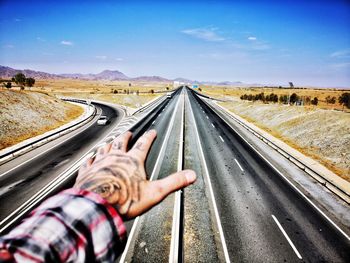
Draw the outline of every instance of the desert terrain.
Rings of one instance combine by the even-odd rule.
[[[329,169],[343,178],[350,181],[350,110],[337,102],[332,104],[326,102],[326,96],[338,98],[344,91],[329,89],[291,89],[269,88],[239,88],[217,87],[203,87],[202,92],[207,95],[224,100],[220,104],[229,110],[251,122],[303,153],[313,158],[323,164]],[[272,93],[279,95],[287,95],[295,93],[302,97],[310,96],[311,98],[318,97],[318,105],[291,106],[280,103],[242,100],[240,97],[245,94],[250,94],[254,95],[264,92],[265,96]]]
[[[63,125],[73,120],[81,115],[84,110],[80,107],[67,102],[64,102],[51,95],[40,92],[8,90],[0,90],[0,145],[0,150],[13,145],[29,138],[39,135]]]

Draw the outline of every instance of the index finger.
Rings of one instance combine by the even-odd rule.
[[[153,142],[155,139],[157,135],[157,134],[156,130],[153,129],[148,131],[138,139],[132,148],[128,153],[129,154],[135,157],[140,159],[141,161],[145,161],[146,158]]]

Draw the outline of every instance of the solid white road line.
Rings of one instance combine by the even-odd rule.
[[[215,127],[215,125],[213,123],[211,124],[214,129]]]
[[[216,220],[220,238],[226,262],[230,262],[230,260],[224,235],[222,227],[221,222],[216,203],[214,193],[212,187],[208,169],[204,155],[203,149],[202,147],[196,122],[190,102],[189,103],[189,110],[191,113],[195,129],[196,136],[197,138],[197,142],[199,146],[199,150],[202,162],[204,167],[205,173],[205,175],[207,179],[209,190],[211,196],[212,204],[213,202],[214,213]]]
[[[177,263],[179,260],[178,256],[179,254],[179,249],[180,229],[180,225],[181,217],[180,219],[181,201],[181,190],[180,190],[175,193],[174,209],[173,214],[172,232],[169,258],[169,263]],[[181,128],[179,142],[178,160],[177,171],[181,171],[183,166],[182,159],[183,161],[183,140],[184,136],[183,132],[184,128],[184,97],[185,95],[183,91],[182,92],[181,96],[182,100],[181,121]]]
[[[232,125],[222,118],[221,118],[227,125],[239,135],[241,139],[245,141],[261,158],[265,160],[265,162],[269,164],[287,183],[295,190],[311,205],[331,224],[347,239],[350,241],[350,237],[334,222],[315,204],[298,188],[281,172],[268,160],[250,143],[239,133],[237,131]],[[216,105],[227,112],[228,111],[218,104]]]
[[[74,136],[71,136],[66,139],[62,141],[57,144],[56,144],[44,151],[38,154],[14,167],[8,170],[0,175],[0,178],[14,170],[27,163],[38,157],[55,148],[72,138]],[[81,133],[87,129],[94,124],[96,123],[94,122],[93,122],[80,132],[78,133]],[[67,135],[68,134],[64,134],[63,136]],[[36,148],[37,150],[40,146],[37,148]],[[60,138],[59,136],[57,139]],[[53,141],[55,141],[54,139]]]
[[[223,138],[219,135],[219,139],[220,138],[222,142],[224,142]]]
[[[152,123],[152,126],[155,122],[155,119]]]
[[[237,160],[236,158],[235,161],[243,173],[244,170],[243,169]]]
[[[160,169],[161,163],[160,163],[163,157],[168,140],[169,139],[171,130],[173,126],[175,117],[179,103],[179,98],[176,105],[176,106],[168,126],[168,128],[159,153],[153,170],[150,178],[151,182],[154,178],[155,174],[159,174],[158,173]],[[137,217],[134,222],[127,241],[124,251],[119,262],[124,263],[130,246],[139,221],[139,217]]]
[[[290,245],[293,249],[295,253],[299,259],[303,259],[302,258],[300,254],[295,246],[283,228],[277,219],[273,214],[272,217],[279,228],[287,240]]]

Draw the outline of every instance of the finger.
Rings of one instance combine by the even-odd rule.
[[[175,191],[183,188],[195,182],[196,178],[195,172],[191,170],[184,170],[171,175],[163,179],[155,181],[149,181],[145,182],[142,188],[142,194],[140,202],[133,203],[128,212],[124,217],[127,219],[130,219],[140,215],[147,211],[160,202],[171,193]]]
[[[178,172],[168,176],[162,179],[152,182],[151,182],[154,186],[152,187],[155,187],[156,199],[162,200],[171,193],[181,189],[195,182],[196,178],[196,173],[192,170],[184,170],[179,172]]]
[[[80,167],[78,175],[79,174],[84,173],[92,164],[94,160],[93,153],[88,154],[85,158],[85,159]]]
[[[143,135],[139,138],[133,147],[128,153],[129,154],[134,157],[138,158],[142,161],[144,161],[146,158],[153,142],[155,139],[157,135],[157,133],[155,129],[147,131],[144,135]]]
[[[126,132],[119,136],[114,140],[112,144],[111,151],[112,153],[116,153],[116,152],[120,151],[125,153],[127,150],[128,143],[132,135],[133,134],[129,131]]]
[[[94,162],[99,160],[106,156],[108,154],[111,147],[111,145],[109,144],[105,144],[104,146],[100,147],[97,151],[97,153],[95,157]]]

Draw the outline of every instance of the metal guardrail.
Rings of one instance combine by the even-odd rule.
[[[221,112],[222,112],[227,116],[239,124],[254,135],[278,152],[287,159],[293,163],[302,170],[318,181],[320,183],[339,197],[347,203],[350,204],[350,193],[340,187],[327,178],[326,178],[320,173],[316,171],[308,165],[303,162],[286,151],[264,136],[257,132],[235,117],[229,113],[221,105],[215,104],[221,108]],[[214,107],[212,107],[209,103],[205,103],[211,108],[215,111]]]
[[[46,139],[48,139],[68,130],[72,128],[76,128],[83,123],[88,120],[96,114],[96,109],[97,108],[92,105],[88,105],[94,108],[94,110],[91,115],[88,116],[82,120],[74,124],[63,129],[43,137],[32,142],[26,144],[20,147],[8,152],[1,155],[0,156],[0,160],[4,158],[8,157],[12,155],[12,157],[16,157],[19,155],[14,155],[17,153],[21,151],[26,148],[30,148],[31,151],[34,147],[30,147],[36,144],[45,140],[47,140],[46,142],[50,141]],[[71,99],[63,99],[63,100],[75,102],[85,104],[87,104],[87,102],[83,100]],[[6,161],[10,161],[10,158],[7,158]],[[42,145],[41,143],[40,146]],[[24,151],[23,154],[25,153]]]

